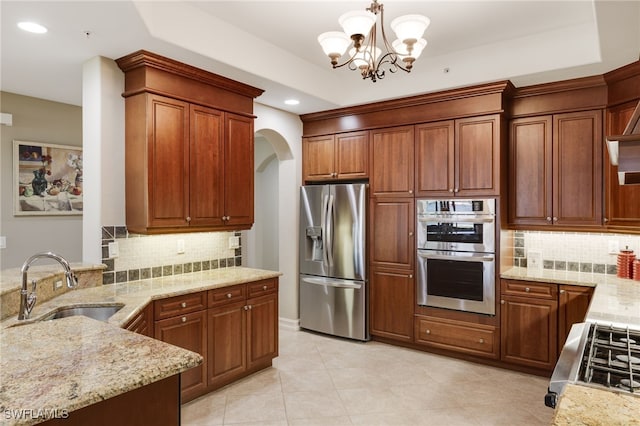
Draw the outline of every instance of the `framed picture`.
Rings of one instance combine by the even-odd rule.
[[[13,140],[14,180],[14,215],[80,215],[83,211],[83,165],[82,148],[77,146],[71,146],[25,141]]]

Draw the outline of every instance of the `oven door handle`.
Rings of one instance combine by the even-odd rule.
[[[474,255],[468,256],[444,255],[440,254],[428,254],[418,250],[418,256],[426,259],[447,260],[451,260],[467,262],[475,262],[482,261],[480,262],[494,261],[495,257],[492,255],[482,255],[478,256]]]
[[[446,217],[429,216],[427,217],[423,216],[418,217],[418,222],[433,223],[431,222],[444,223],[490,223],[495,222],[495,217],[492,216],[488,217],[461,217],[459,216],[454,218],[452,217]]]

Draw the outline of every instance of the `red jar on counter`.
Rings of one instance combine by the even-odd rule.
[[[617,257],[617,276],[620,278],[632,278],[634,275],[633,264],[636,256],[633,254],[633,250],[629,250],[628,247],[624,250],[621,250]]]
[[[635,280],[640,281],[640,259],[635,259],[633,262],[633,269],[632,278]]]

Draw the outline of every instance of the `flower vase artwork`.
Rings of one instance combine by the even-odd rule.
[[[40,169],[32,171],[35,177],[32,181],[33,194],[41,196],[44,196],[47,188],[48,183],[45,177],[46,172],[44,168],[40,168]]]
[[[67,158],[67,165],[75,169],[76,174],[75,176],[74,187],[72,191],[73,195],[81,195],[83,188],[83,164],[82,155],[78,155],[70,153]]]

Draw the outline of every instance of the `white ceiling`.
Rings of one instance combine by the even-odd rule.
[[[334,70],[315,39],[321,32],[340,29],[336,19],[345,11],[368,8],[370,0],[354,1],[237,1],[12,1],[0,0],[1,33],[1,90],[81,106],[82,63],[97,55],[115,59],[142,48],[266,90],[258,102],[295,113],[305,113],[499,80],[509,79],[517,86],[521,86],[602,73],[637,60],[640,52],[640,1],[483,1],[412,1],[384,0],[385,26],[396,16],[417,12],[431,18],[431,24],[424,35],[429,44],[411,73],[387,74],[386,78],[375,83],[361,79],[358,73],[344,69]],[[29,34],[18,29],[16,23],[25,20],[37,21],[50,29],[46,35]],[[299,106],[285,106],[283,100],[296,97],[302,101]]]

